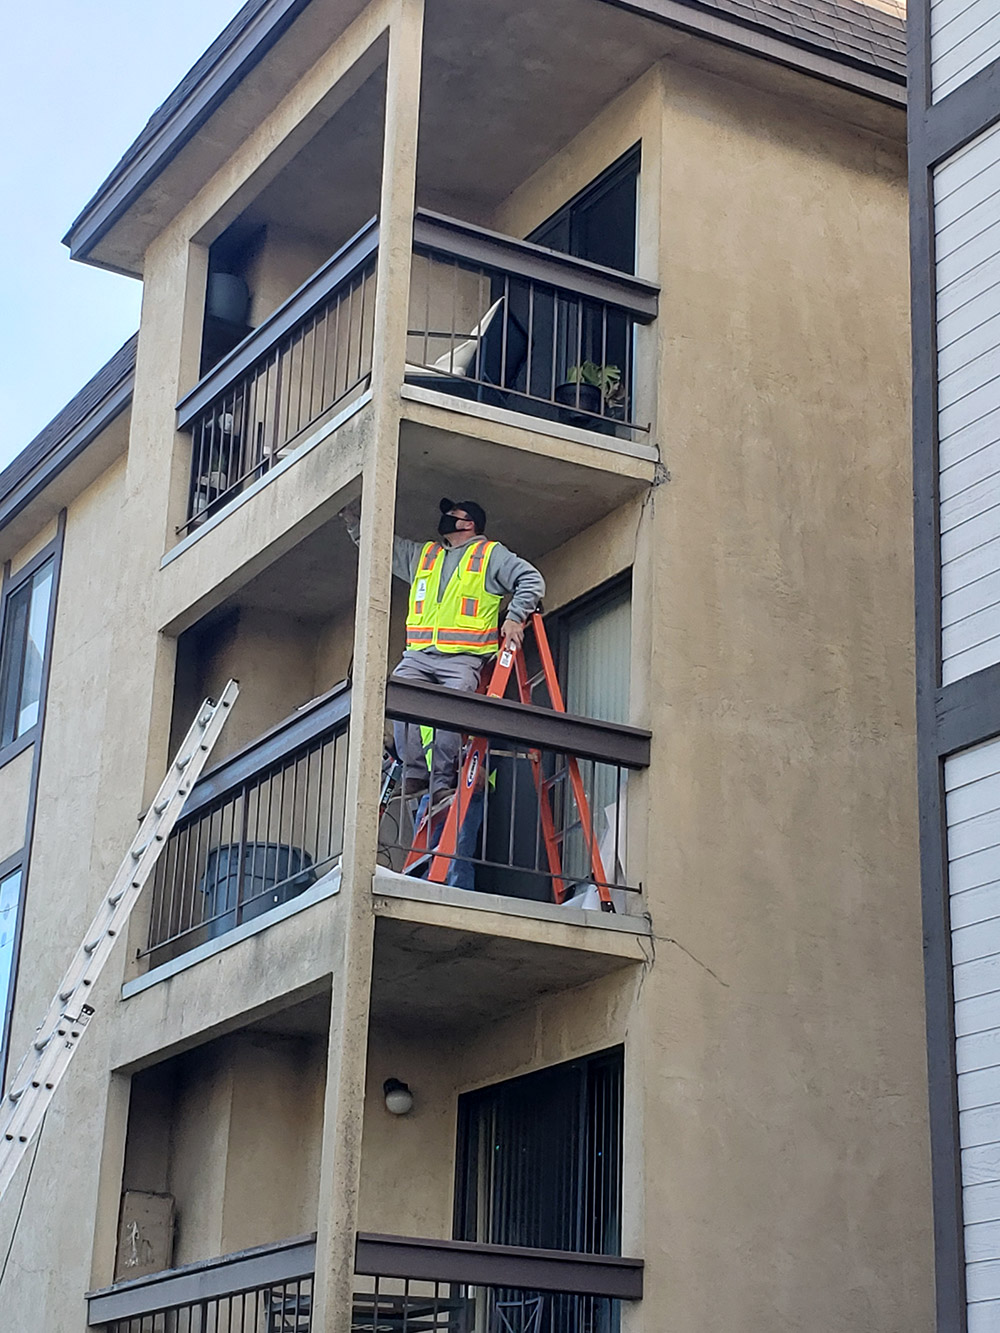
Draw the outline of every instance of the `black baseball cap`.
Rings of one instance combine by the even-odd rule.
[[[460,509],[465,511],[475,524],[477,535],[485,531],[487,517],[484,509],[475,500],[468,500],[454,501],[448,498],[442,498],[439,503],[441,513],[448,513],[454,509]]]

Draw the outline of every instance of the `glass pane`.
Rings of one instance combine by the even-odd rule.
[[[619,723],[628,723],[631,625],[631,608],[630,593],[624,590],[620,597],[574,616],[566,627],[566,711],[582,716]]]
[[[25,637],[30,605],[31,587],[30,582],[12,594],[7,601],[0,668],[0,745],[8,744],[18,736],[18,719]]]
[[[34,726],[38,719],[41,695],[43,662],[52,584],[52,563],[49,562],[33,576],[23,662],[22,680],[17,721],[17,737]]]
[[[8,1003],[13,979],[14,948],[18,906],[20,895],[22,874],[20,868],[0,881],[0,1024]]]

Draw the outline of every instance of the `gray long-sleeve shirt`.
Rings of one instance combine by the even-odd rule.
[[[485,587],[490,594],[512,597],[507,614],[511,619],[523,623],[539,604],[545,592],[544,578],[538,569],[497,541],[492,551],[486,568]],[[393,551],[393,574],[412,585],[423,548],[423,543],[395,536]],[[468,543],[457,547],[446,547],[439,590],[442,595],[467,548]],[[345,512],[343,516],[351,539],[358,545],[360,538],[360,520],[354,512]]]

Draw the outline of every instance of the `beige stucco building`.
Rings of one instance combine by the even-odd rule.
[[[151,122],[69,232],[73,256],[144,282],[140,332],[0,477],[3,667],[0,689],[0,862],[10,1077],[202,698],[240,680],[234,712],[99,983],[87,1035],[0,1210],[1,1304],[9,1327],[112,1333],[379,1330],[505,1333],[929,1331],[933,1308],[913,710],[906,183],[902,21],[890,4],[650,0],[251,0]],[[392,534],[430,538],[445,495],[478,498],[492,535],[538,565],[548,582],[544,610],[569,713],[386,681],[403,645],[406,588],[391,577]],[[421,719],[489,737],[491,780],[462,886],[404,873],[413,812],[385,779],[384,740],[388,718]],[[565,778],[576,758],[615,912],[594,911],[596,873]],[[383,1084],[394,1078],[413,1091],[408,1114],[389,1113]],[[337,514],[360,499],[362,536],[356,549]],[[562,872],[546,859],[542,807],[552,812]]]

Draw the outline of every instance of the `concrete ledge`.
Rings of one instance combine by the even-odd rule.
[[[248,502],[263,489],[275,481],[297,462],[327,439],[338,429],[370,403],[372,396],[371,389],[366,389],[361,395],[320,427],[300,444],[294,447],[289,454],[193,531],[189,533],[163,556],[160,563],[161,570],[166,567],[227,519],[235,511]]]
[[[583,445],[605,452],[654,463],[659,459],[658,451],[654,445],[621,439],[598,432],[533,417],[528,414],[476,402],[413,385],[404,384],[400,391],[402,399],[446,410],[522,432],[527,436],[541,436]]]
[[[377,897],[419,904],[432,904],[448,910],[447,926],[453,927],[457,924],[453,908],[463,915],[470,913],[485,913],[527,921],[552,923],[564,927],[568,926],[586,931],[649,937],[651,929],[648,919],[642,916],[614,914],[453,888],[379,868],[373,877],[373,894]],[[642,896],[629,894],[640,904]],[[583,942],[575,938],[573,942],[578,948]],[[472,922],[466,922],[467,928],[476,929]]]
[[[146,990],[223,952],[246,938],[255,935],[327,898],[340,892],[341,873],[339,865],[297,897],[239,926],[219,937],[204,943],[130,981],[123,984],[121,994],[123,1001]]]

